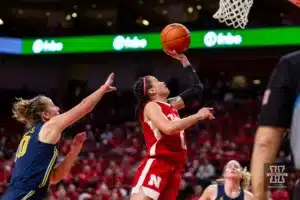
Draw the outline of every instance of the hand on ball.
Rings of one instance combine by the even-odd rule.
[[[182,53],[177,53],[174,49],[173,51],[167,50],[166,49],[164,50],[166,54],[174,58],[175,59],[179,60],[183,65],[185,67],[190,65],[190,63],[187,57]]]

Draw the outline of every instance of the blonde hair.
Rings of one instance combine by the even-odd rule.
[[[240,172],[242,173],[242,177],[240,182],[240,186],[245,190],[248,190],[250,185],[251,179],[251,175],[249,171],[248,172],[247,167],[246,167]],[[214,184],[218,184],[219,183],[224,184],[225,180],[224,178],[219,178],[221,179],[217,179],[214,183]]]
[[[27,125],[28,126],[33,126],[41,120],[41,113],[45,110],[46,106],[44,102],[41,101],[41,98],[45,96],[39,95],[41,96],[37,96],[31,99],[16,98],[17,102],[14,103],[12,111],[13,115],[12,117],[16,119],[18,121]]]
[[[241,183],[240,183],[242,188],[248,190],[250,185],[251,179],[251,174],[247,169],[247,167],[246,167],[242,170],[241,174],[242,172],[242,176]]]

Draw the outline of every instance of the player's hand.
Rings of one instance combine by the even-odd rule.
[[[80,133],[78,133],[74,138],[72,141],[71,146],[71,152],[76,154],[77,155],[79,154],[87,137],[87,134],[84,132]]]
[[[190,65],[190,63],[188,59],[185,54],[181,53],[177,53],[174,49],[173,51],[167,50],[165,48],[164,52],[168,55],[175,59],[180,61],[183,65],[185,67],[189,65]]]
[[[114,80],[114,73],[111,73],[107,79],[104,85],[102,86],[104,87],[106,92],[116,91],[117,90],[115,86],[114,88],[112,85]]]
[[[197,114],[199,118],[199,120],[203,120],[207,119],[211,120],[215,118],[212,112],[213,110],[213,108],[207,108],[205,107],[201,109],[197,112]]]

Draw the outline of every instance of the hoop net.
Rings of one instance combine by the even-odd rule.
[[[253,0],[220,0],[219,4],[219,8],[217,12],[212,17],[219,20],[219,22],[224,23],[228,26],[232,26],[235,28],[240,28],[244,29],[248,22],[248,16],[250,9],[251,8],[253,4]]]

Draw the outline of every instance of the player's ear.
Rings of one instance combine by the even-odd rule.
[[[50,119],[50,116],[48,112],[44,111],[41,113],[41,119],[47,121]]]
[[[157,93],[155,88],[153,87],[149,89],[148,92],[150,96],[153,96]]]

